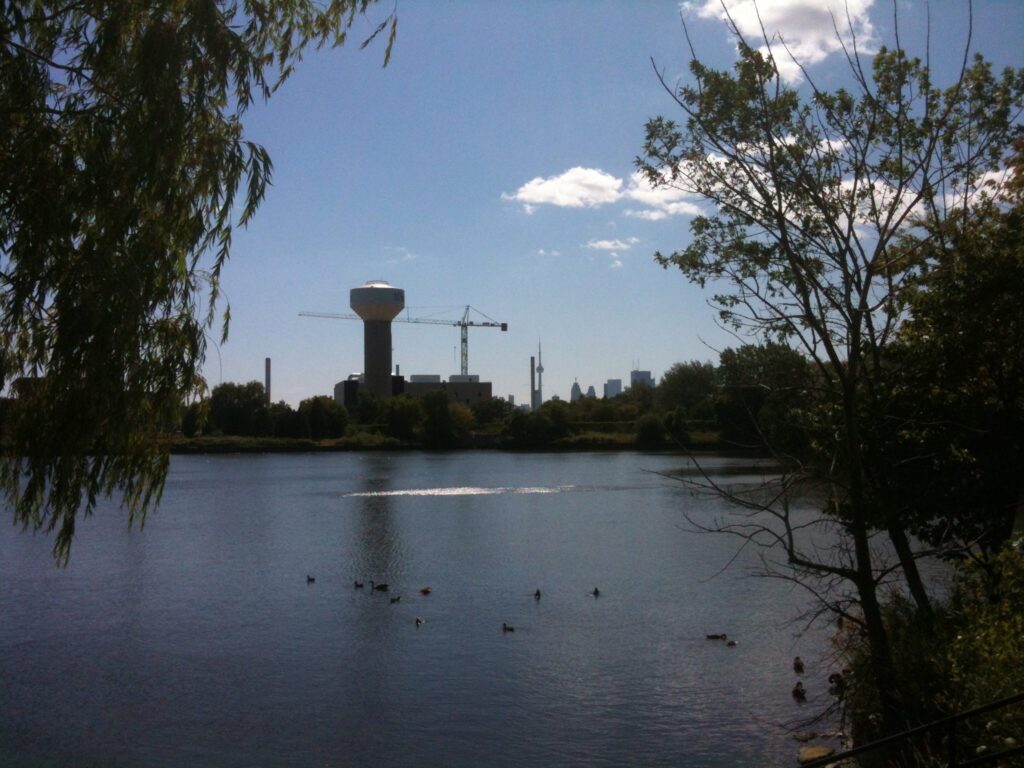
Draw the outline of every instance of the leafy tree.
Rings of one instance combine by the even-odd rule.
[[[912,315],[901,329],[898,344],[888,351],[884,419],[876,426],[871,445],[888,465],[901,467],[901,482],[886,484],[887,499],[909,523],[915,535],[954,558],[975,560],[978,572],[989,574],[989,592],[997,590],[993,558],[1009,540],[1024,487],[1024,347],[1024,306],[1019,298],[1024,292],[1024,199],[1019,191],[1009,189],[969,211],[970,226],[950,226],[942,260],[919,280],[908,300]],[[1018,168],[1024,155],[1018,148]]]
[[[665,439],[665,427],[662,419],[653,413],[648,413],[637,420],[636,427],[636,445],[643,448],[656,448],[664,445]]]
[[[389,436],[403,440],[412,440],[420,427],[424,417],[424,409],[420,398],[404,394],[382,402],[383,421],[386,425],[386,431]]]
[[[199,372],[218,304],[220,272],[229,253],[233,226],[249,222],[263,198],[272,170],[268,153],[245,137],[242,118],[254,101],[268,99],[310,47],[342,44],[353,22],[366,11],[372,0],[304,0],[185,3],[151,3],[45,0],[10,0],[0,5],[0,250],[0,388],[25,375],[42,377],[29,407],[21,409],[16,441],[0,469],[3,490],[21,526],[55,531],[54,554],[61,563],[67,560],[77,514],[91,512],[99,495],[119,492],[131,522],[161,496],[169,455],[152,437],[177,422],[180,404],[203,387]],[[393,15],[377,31],[390,24],[386,64],[397,26]]]
[[[348,414],[344,407],[329,396],[316,396],[299,402],[298,417],[304,436],[317,441],[321,440],[341,437],[344,433],[348,422]]]
[[[717,374],[715,365],[710,362],[691,361],[686,363],[676,363],[663,374],[655,389],[655,401],[659,410],[663,412],[681,409],[683,413],[694,419],[706,419],[712,415],[712,401],[717,390]]]
[[[472,409],[476,423],[482,426],[501,423],[505,422],[511,415],[515,408],[506,400],[501,398],[493,397],[473,404]]]
[[[811,384],[807,360],[798,352],[781,344],[769,343],[765,345],[744,345],[736,349],[728,348],[721,353],[718,375],[721,387],[714,408],[723,439],[734,444],[749,447],[768,448],[780,454],[799,455],[807,449],[807,441],[799,423],[798,412],[806,403]]]
[[[422,399],[424,416],[422,424],[422,439],[424,446],[435,449],[442,448],[451,448],[455,446],[456,439],[448,395],[444,391],[436,390],[427,393]]]
[[[813,412],[819,426],[810,428],[820,453],[814,470],[831,491],[820,526],[837,537],[837,549],[824,553],[792,529],[784,490],[797,478],[785,475],[775,504],[743,501],[761,517],[720,528],[782,549],[788,578],[817,578],[823,603],[862,626],[869,643],[883,732],[902,726],[893,659],[880,605],[879,587],[888,571],[871,549],[873,532],[886,532],[898,556],[903,576],[920,611],[930,610],[904,522],[881,499],[872,481],[888,477],[865,446],[864,429],[877,420],[872,412],[884,354],[906,313],[906,287],[945,252],[939,245],[955,210],[966,210],[985,172],[997,169],[1016,130],[1015,120],[1024,104],[1024,72],[1011,70],[995,75],[983,58],[965,59],[959,79],[945,90],[935,86],[927,66],[898,47],[879,49],[868,72],[855,51],[850,51],[850,87],[827,92],[808,79],[806,96],[783,83],[771,53],[762,54],[732,26],[740,54],[732,71],[716,71],[695,60],[690,65],[692,80],[675,88],[662,81],[684,116],[683,126],[661,116],[648,122],[641,168],[654,186],[672,186],[705,200],[709,210],[691,223],[692,240],[687,248],[655,258],[665,267],[676,266],[697,285],[713,284],[720,319],[738,332],[800,348],[816,368],[820,403]]]
[[[241,436],[262,436],[269,433],[269,423],[267,412],[266,396],[263,384],[257,381],[252,381],[247,384],[225,383],[215,387],[209,399],[208,410],[207,432]]]
[[[269,405],[268,414],[270,426],[269,434],[275,437],[290,438],[297,438],[305,436],[302,422],[297,411],[283,400]]]

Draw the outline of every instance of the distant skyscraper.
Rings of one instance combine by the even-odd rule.
[[[630,386],[643,385],[653,388],[655,385],[654,379],[650,371],[634,370],[630,374]]]
[[[537,363],[535,371],[537,376],[537,388],[531,392],[531,409],[537,411],[543,403],[542,382],[542,376],[544,369],[542,364],[541,349],[541,345],[538,341],[538,348]],[[531,369],[531,387],[532,385],[532,377],[533,369]],[[533,362],[533,358],[531,358],[531,367]]]
[[[603,392],[604,398],[612,398],[622,393],[622,379],[609,379],[604,383]]]
[[[596,399],[596,392],[594,386],[590,385],[587,390],[586,397]]]
[[[582,398],[582,391],[577,381],[574,381],[571,389],[570,398],[570,402],[576,402]]]

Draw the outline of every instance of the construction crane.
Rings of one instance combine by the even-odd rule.
[[[509,328],[507,323],[494,320],[478,310],[466,304],[461,320],[450,320],[431,318],[412,318],[407,315],[403,317],[395,317],[391,322],[397,322],[454,326],[460,328],[461,342],[461,375],[468,375],[468,327],[499,328],[503,333]],[[327,313],[317,312],[300,312],[299,316],[334,319],[361,320],[360,316],[353,314]],[[485,318],[485,321],[478,321],[470,320],[470,311],[475,312]]]

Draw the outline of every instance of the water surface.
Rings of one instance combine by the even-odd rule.
[[[782,582],[746,577],[752,552],[715,577],[735,553],[735,541],[692,532],[682,514],[710,519],[722,510],[717,500],[695,498],[662,474],[680,469],[687,459],[662,453],[520,454],[476,452],[174,457],[162,505],[141,530],[127,528],[124,513],[109,503],[78,527],[69,568],[53,568],[48,537],[0,526],[0,766],[444,766],[793,765],[797,745],[775,727],[826,701],[828,641],[819,633],[802,636],[789,620],[806,607],[806,597]],[[800,710],[790,697],[793,655],[805,657],[812,704]],[[710,465],[736,482],[736,461],[715,458]],[[734,649],[704,636],[723,631],[740,641]],[[369,579],[390,584],[388,594],[370,592]]]

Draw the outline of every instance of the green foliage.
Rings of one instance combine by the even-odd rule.
[[[1024,594],[1024,542],[1018,542],[1018,546],[1006,548],[993,559],[997,572],[998,592],[994,595],[990,592],[988,575],[972,573],[962,581],[957,599],[960,631],[949,647],[950,679],[949,707],[959,710],[979,706],[990,701],[1024,691]],[[1011,722],[999,723],[1000,735],[1011,736],[1024,744],[1024,723],[1018,714]]]
[[[636,427],[636,446],[643,448],[655,448],[662,447],[665,442],[665,427],[661,419],[655,413],[648,413],[637,420]]]
[[[0,476],[16,521],[25,527],[55,531],[54,555],[61,563],[67,559],[78,512],[90,513],[100,495],[120,494],[131,521],[159,499],[168,467],[167,451],[152,438],[177,424],[181,404],[204,388],[199,372],[218,305],[220,273],[229,253],[233,226],[249,222],[264,196],[273,166],[265,149],[245,138],[242,119],[254,101],[268,98],[289,75],[307,48],[341,44],[354,21],[369,7],[369,0],[182,3],[13,0],[0,4],[0,330],[0,388],[28,375],[40,381],[20,412]],[[393,14],[384,23],[391,26],[386,59],[397,28]]]
[[[801,351],[814,368],[813,395],[800,404],[800,429],[790,436],[810,443],[816,462],[807,465],[829,490],[823,511],[840,522],[842,556],[800,547],[792,529],[784,495],[764,507],[763,524],[748,521],[743,530],[756,541],[759,533],[782,547],[787,577],[827,583],[832,605],[859,604],[870,651],[870,669],[884,731],[902,726],[900,681],[878,594],[884,571],[871,540],[875,533],[887,534],[917,609],[927,621],[931,603],[916,563],[904,511],[887,501],[905,466],[879,447],[899,428],[900,414],[891,409],[889,349],[910,313],[913,285],[930,273],[945,270],[953,242],[977,245],[973,198],[986,175],[1005,162],[1024,107],[1024,70],[1008,69],[997,75],[979,55],[967,63],[959,80],[943,90],[935,85],[927,66],[901,49],[879,49],[867,71],[854,51],[850,59],[852,90],[823,91],[809,83],[801,93],[781,82],[775,63],[733,25],[740,55],[731,71],[717,71],[693,60],[690,81],[675,88],[662,81],[682,113],[683,125],[662,117],[649,120],[640,168],[654,187],[672,187],[702,199],[706,213],[693,219],[689,244],[675,253],[654,255],[663,267],[677,267],[691,282],[712,287],[720,319],[736,332]],[[792,422],[793,405],[763,399],[745,382],[730,414],[719,412],[727,428],[746,432],[773,422],[779,430]],[[981,324],[959,327],[981,335],[963,340],[969,346],[987,334]],[[956,332],[955,324],[945,323],[940,333]],[[926,451],[906,458],[927,462]],[[1008,291],[1000,301],[1017,302]],[[928,439],[929,450],[942,441]]]
[[[710,362],[691,361],[686,363],[676,363],[663,374],[655,389],[655,403],[660,412],[679,411],[681,417],[692,419],[707,419],[712,415],[713,402],[717,389],[716,366]]]
[[[340,437],[344,435],[348,422],[348,414],[344,407],[329,396],[317,396],[299,402],[298,416],[304,436],[316,441]]]
[[[413,439],[420,428],[424,417],[424,409],[421,399],[404,394],[384,401],[381,406],[382,418],[388,435],[400,440],[409,441]]]
[[[422,427],[422,442],[425,447],[434,449],[453,448],[456,444],[456,434],[447,393],[440,391],[430,391],[422,399],[424,416]]]
[[[268,417],[264,385],[256,380],[246,384],[224,383],[215,387],[208,402],[207,434],[221,434],[239,436],[264,436],[270,434],[270,421]]]
[[[714,407],[723,440],[733,444],[748,447],[769,448],[778,453],[801,455],[807,451],[807,436],[800,418],[800,410],[807,405],[812,380],[807,360],[799,353],[784,345],[770,343],[765,345],[743,345],[737,349],[727,348],[721,354],[718,375],[720,390]]]

